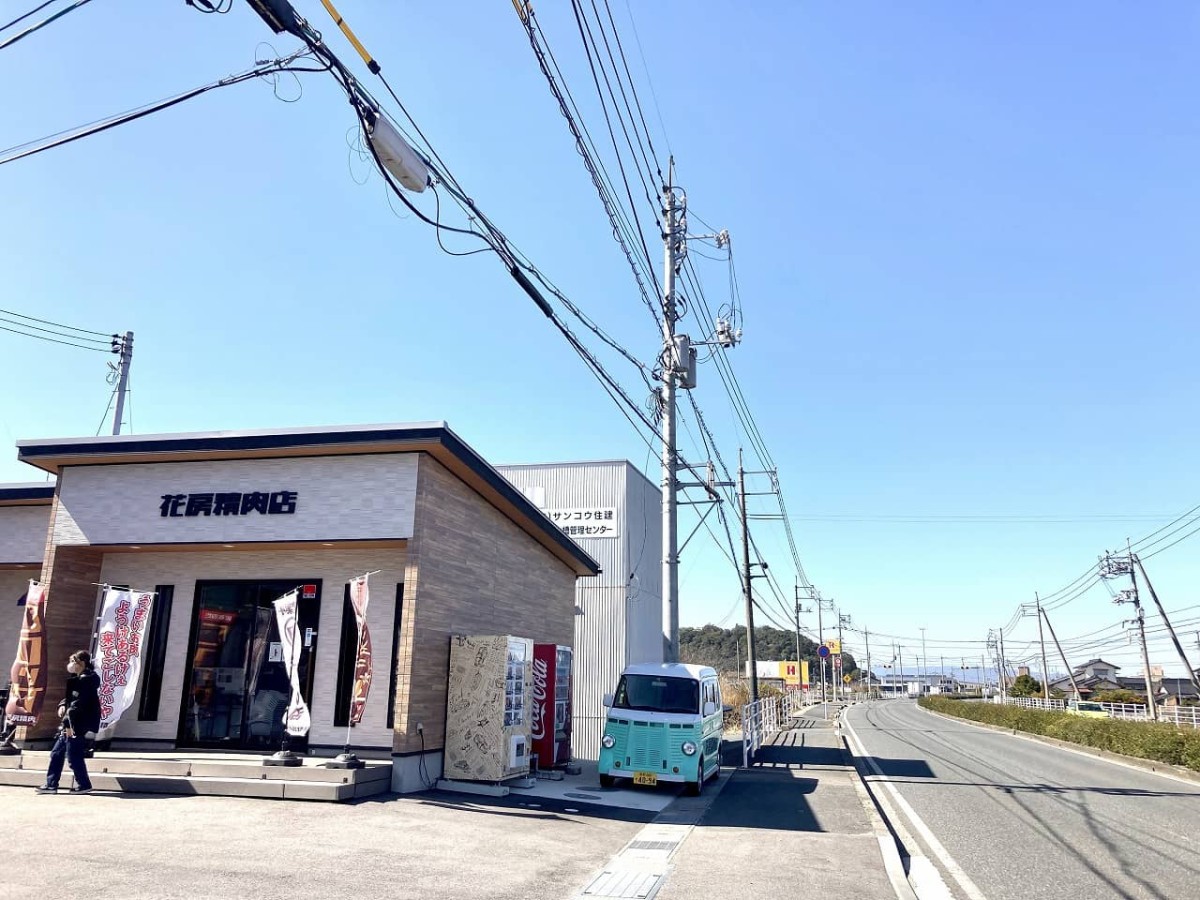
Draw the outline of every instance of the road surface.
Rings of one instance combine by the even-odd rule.
[[[1157,775],[1009,734],[988,730],[929,714],[906,699],[860,705],[845,711],[844,720],[882,774],[867,779],[886,803],[891,792],[878,782],[889,781],[903,801],[892,801],[899,811],[908,806],[921,821],[912,824],[901,811],[900,821],[921,846],[908,851],[934,858],[953,897],[995,900],[1106,900],[1110,898],[1153,898],[1157,900],[1193,900],[1200,897],[1200,784]]]

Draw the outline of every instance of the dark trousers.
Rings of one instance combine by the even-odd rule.
[[[64,765],[64,761],[68,762],[74,775],[77,787],[87,789],[92,787],[85,760],[87,740],[83,736],[67,737],[64,733],[60,732],[52,749],[46,780],[46,787],[57,788]]]

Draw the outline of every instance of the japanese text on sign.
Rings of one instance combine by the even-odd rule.
[[[165,494],[161,496],[160,517],[241,516],[256,512],[263,515],[294,514],[297,508],[298,492],[285,490],[270,493],[258,492],[215,492]]]
[[[573,538],[619,538],[618,520],[615,508],[599,507],[590,508],[548,509],[544,513],[565,533]]]

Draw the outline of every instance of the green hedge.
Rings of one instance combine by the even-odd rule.
[[[935,696],[920,698],[919,703],[924,708],[949,715],[1035,734],[1129,756],[1181,766],[1200,772],[1200,729],[1181,728],[1169,723],[1158,723],[1088,717],[1068,713],[1003,705],[987,702],[957,700]]]

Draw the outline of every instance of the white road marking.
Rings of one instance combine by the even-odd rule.
[[[929,828],[877,765],[872,757],[866,753],[865,748],[847,717],[843,717],[842,724],[862,752],[863,758],[876,777],[875,783],[881,783],[903,814],[916,830],[918,834],[970,900],[986,900],[985,896],[961,868]],[[913,876],[910,870],[910,882]],[[925,895],[921,894],[923,900]]]

